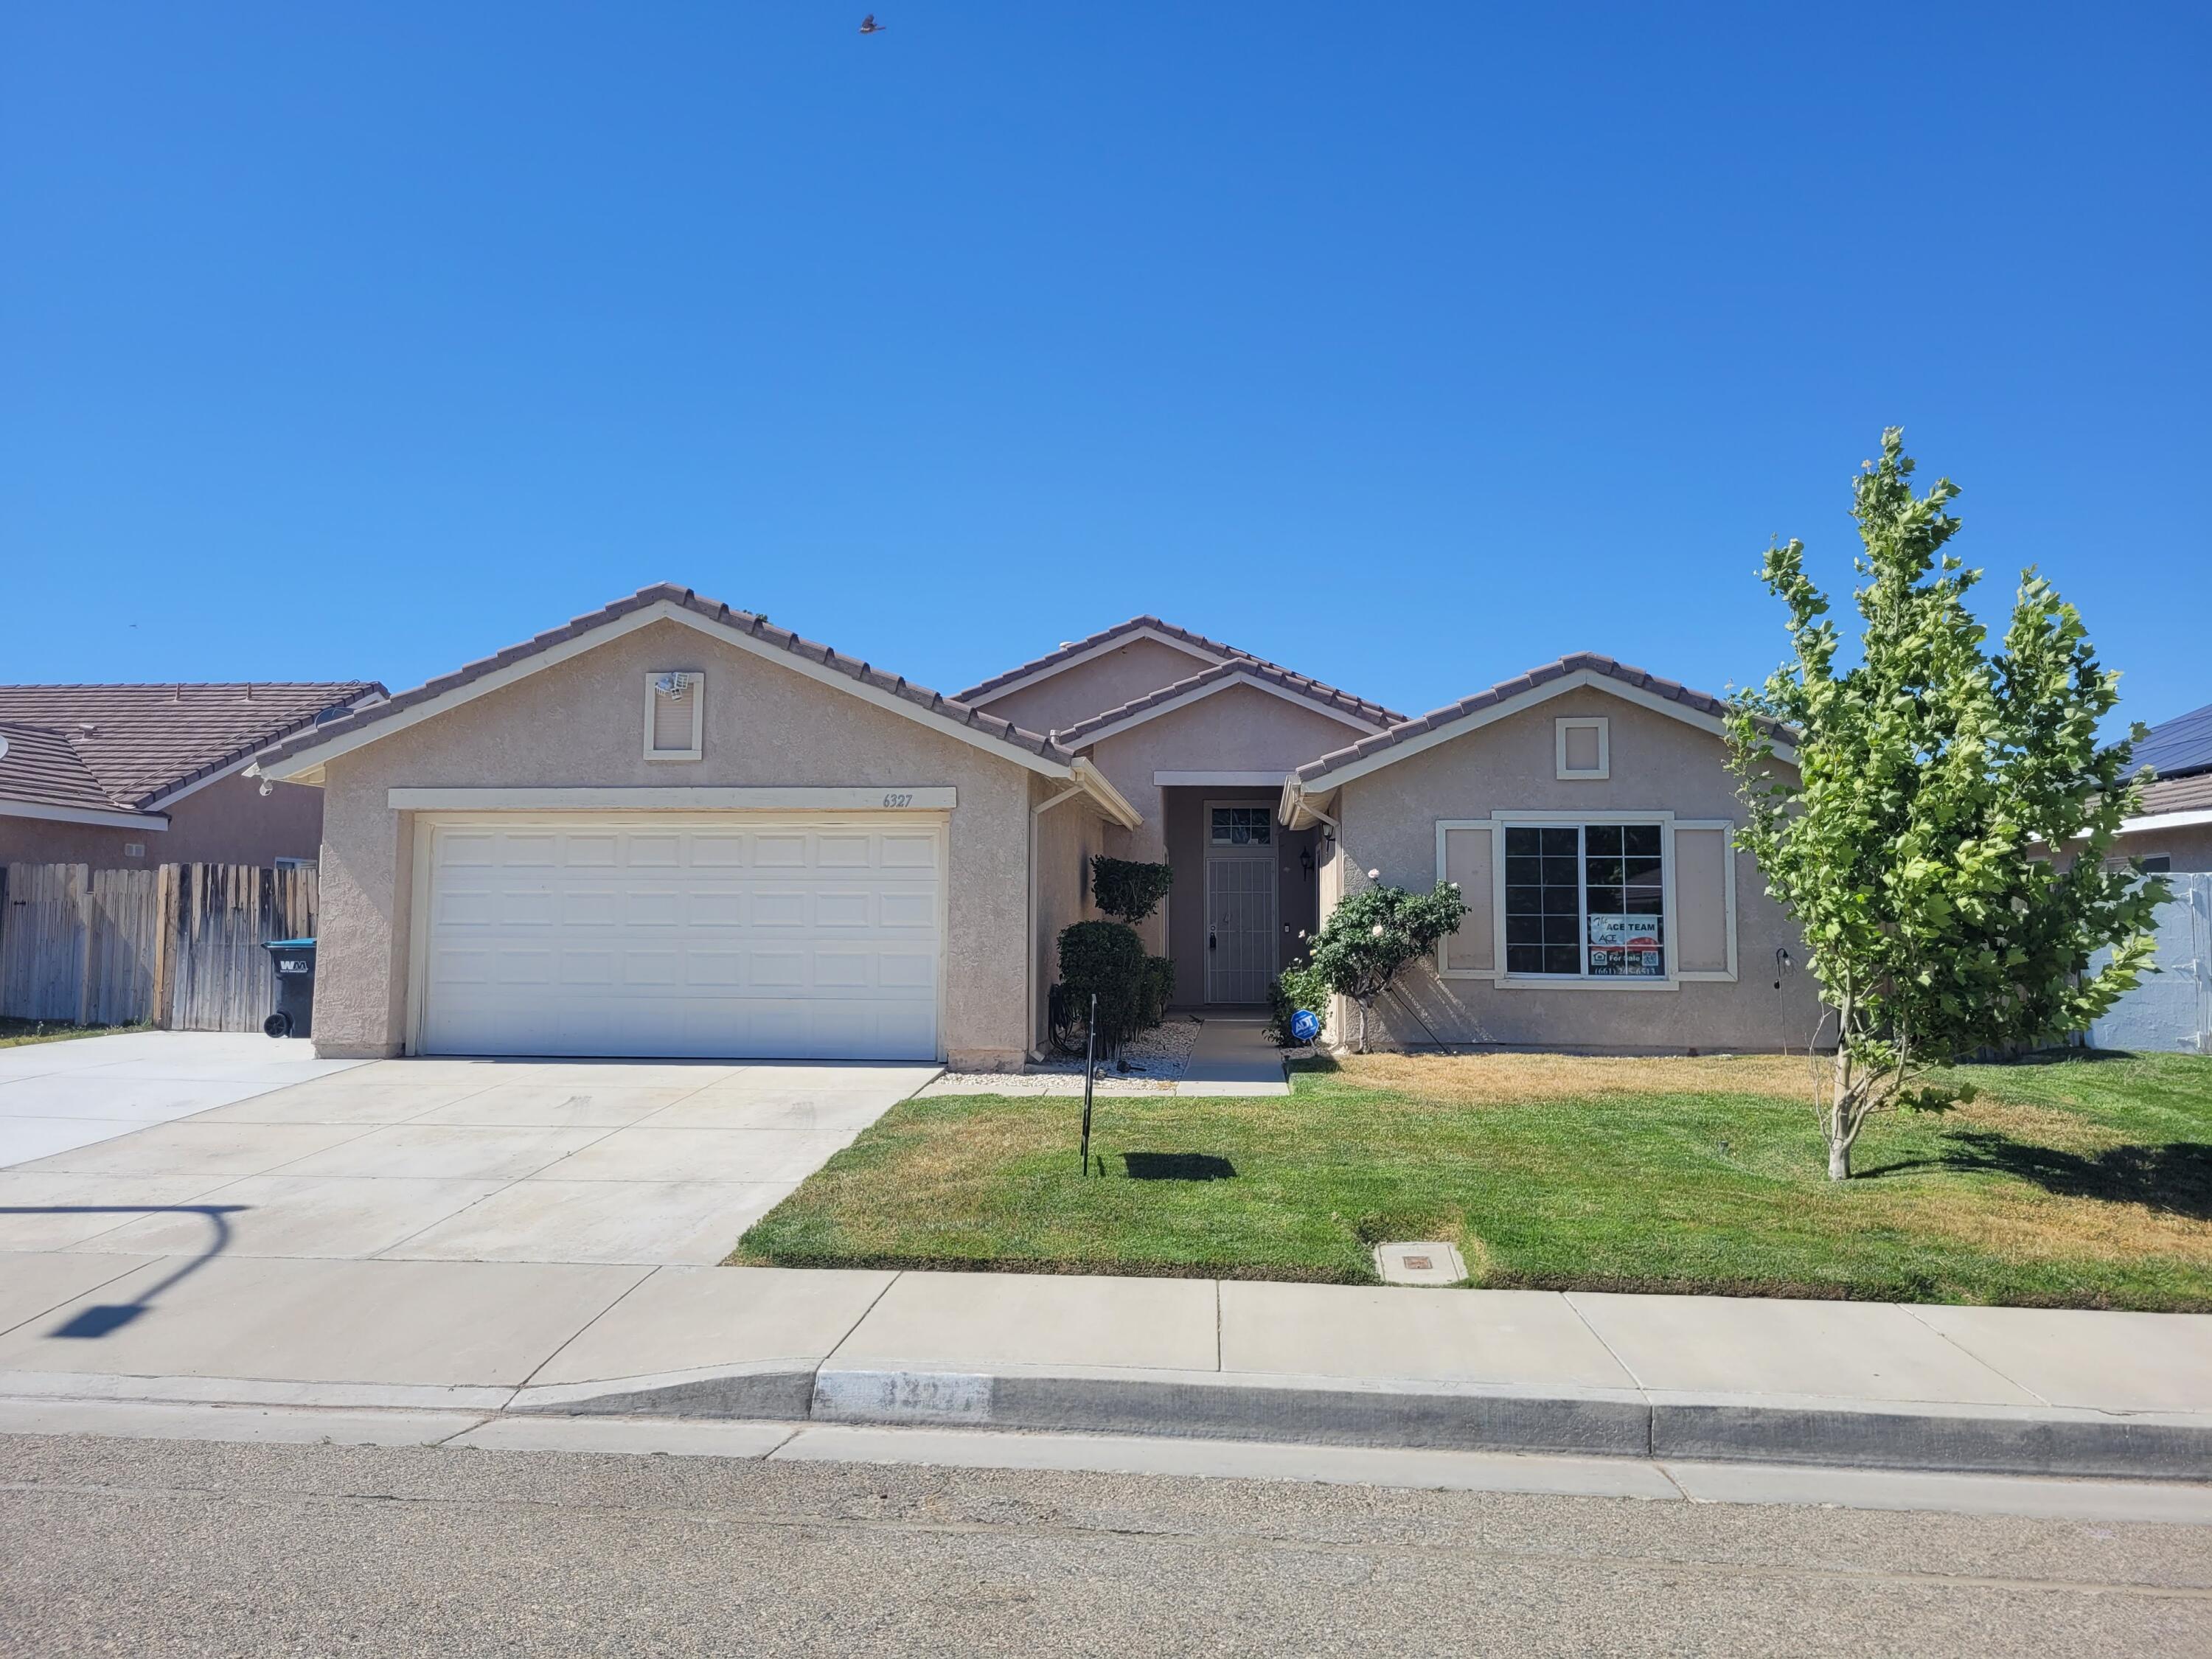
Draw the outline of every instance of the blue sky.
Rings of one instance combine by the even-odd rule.
[[[0,679],[377,678],[405,686],[656,580],[676,580],[946,690],[1146,610],[1404,708],[1423,710],[1567,650],[1595,647],[1710,690],[1762,674],[1784,649],[1779,611],[1753,575],[1770,535],[1803,535],[1828,586],[1849,582],[1849,478],[1887,423],[1964,487],[1962,550],[2000,602],[2033,561],[2079,605],[2143,720],[2212,702],[2208,538],[2212,16],[2204,8],[1069,6],[875,0],[887,32],[860,37],[860,3],[58,6],[0,8]]]

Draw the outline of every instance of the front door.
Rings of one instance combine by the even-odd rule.
[[[1224,825],[1214,823],[1206,862],[1206,901],[1208,927],[1206,990],[1208,1003],[1259,1004],[1267,1001],[1269,985],[1277,969],[1278,895],[1276,860],[1268,809],[1225,809],[1257,821],[1250,824],[1231,820],[1249,839],[1232,842],[1222,832]]]

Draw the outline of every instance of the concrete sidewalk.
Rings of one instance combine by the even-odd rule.
[[[0,1258],[0,1395],[922,1425],[1358,1445],[2048,1474],[2212,1479],[2212,1316],[1508,1291],[1423,1291],[1228,1281],[378,1260],[211,1259],[199,1264],[84,1251]]]

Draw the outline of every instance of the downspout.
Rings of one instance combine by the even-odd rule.
[[[1035,1044],[1036,989],[1040,945],[1036,931],[1036,920],[1040,903],[1038,860],[1040,823],[1044,813],[1072,798],[1089,792],[1079,782],[1030,808],[1029,828],[1025,964],[1024,1021],[1031,1029],[1025,1035],[1024,1051],[1032,1062],[1042,1060],[1042,1048]]]

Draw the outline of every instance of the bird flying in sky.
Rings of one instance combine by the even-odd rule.
[[[859,27],[859,32],[864,35],[867,35],[884,31],[884,26],[878,22],[873,13],[865,16]]]

